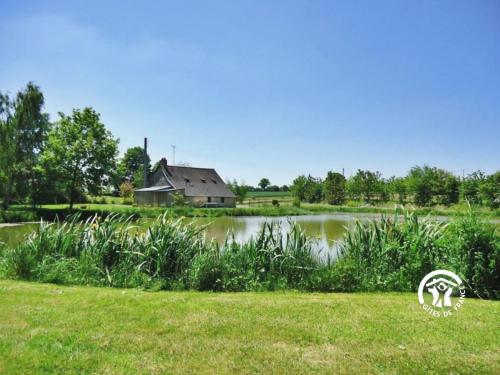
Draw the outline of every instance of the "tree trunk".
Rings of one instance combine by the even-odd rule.
[[[10,175],[7,180],[6,190],[2,206],[4,210],[7,210],[9,206],[11,198],[12,190],[12,176]]]

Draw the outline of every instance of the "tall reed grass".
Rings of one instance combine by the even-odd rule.
[[[414,212],[376,220],[358,221],[348,228],[340,248],[339,258],[333,262],[318,255],[315,240],[307,236],[298,225],[292,224],[287,232],[282,231],[280,224],[267,222],[254,237],[243,243],[237,242],[232,235],[221,245],[204,238],[204,227],[160,215],[144,233],[134,223],[131,217],[109,215],[102,220],[96,216],[83,221],[77,216],[61,223],[42,223],[37,231],[27,237],[25,241],[14,249],[4,249],[0,254],[0,276],[58,283],[158,289],[188,289],[234,291],[292,289],[320,291],[414,291],[425,274],[437,268],[449,269],[462,277],[473,292],[486,298],[499,298],[500,270],[500,242],[497,228],[472,215],[447,224],[418,216]]]

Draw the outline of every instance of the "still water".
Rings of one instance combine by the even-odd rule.
[[[336,245],[343,235],[346,227],[356,219],[367,219],[367,215],[362,216],[349,214],[327,214],[321,215],[296,216],[291,218],[283,217],[264,217],[260,216],[248,217],[229,217],[207,218],[198,218],[186,219],[194,222],[200,225],[208,225],[205,231],[206,240],[215,240],[220,243],[224,242],[228,234],[232,232],[236,241],[238,242],[247,240],[259,231],[264,222],[280,222],[283,232],[287,231],[290,225],[290,220],[298,223],[306,233],[308,235],[317,238],[317,249],[330,254],[335,251]],[[11,247],[21,242],[25,236],[34,231],[39,225],[35,223],[28,223],[26,224],[4,225],[0,227],[0,241]],[[139,225],[146,229],[151,221],[145,220],[141,220]]]

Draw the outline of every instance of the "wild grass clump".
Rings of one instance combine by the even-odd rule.
[[[219,290],[234,291],[257,290],[272,290],[290,288],[304,289],[310,276],[320,265],[320,261],[314,249],[314,240],[307,237],[298,225],[291,225],[288,232],[283,233],[279,223],[264,223],[259,233],[248,241],[243,243],[238,243],[231,236],[219,249],[212,244],[212,249],[196,259],[192,269],[192,287],[202,290]]]
[[[338,260],[331,265],[321,267],[312,278],[311,289],[326,291],[416,291],[423,276],[436,269],[446,269],[456,273],[465,281],[471,295],[495,299],[500,298],[500,238],[495,227],[472,214],[449,223],[439,222],[428,217],[420,218],[414,213],[405,212],[402,216],[383,217],[379,220],[358,221],[348,229],[340,246],[340,255]]]
[[[62,223],[50,223],[42,222],[38,230],[27,237],[25,241],[14,249],[8,249],[3,252],[0,269],[5,277],[68,284],[79,284],[124,287],[140,287],[160,289],[238,290],[266,290],[280,288],[299,288],[318,263],[313,253],[312,240],[307,238],[298,226],[292,226],[288,233],[282,235],[280,226],[276,224],[265,224],[259,234],[246,243],[240,244],[228,239],[221,247],[214,242],[206,242],[203,235],[204,228],[191,223],[186,224],[180,219],[173,219],[164,214],[155,220],[145,232],[140,232],[131,219],[113,215],[101,220],[97,216],[81,222],[78,216]]]

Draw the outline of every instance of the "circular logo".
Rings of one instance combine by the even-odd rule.
[[[426,275],[419,284],[418,293],[418,299],[421,306],[426,312],[434,317],[448,317],[459,311],[465,301],[465,287],[460,277],[451,271],[443,270],[436,270]]]

